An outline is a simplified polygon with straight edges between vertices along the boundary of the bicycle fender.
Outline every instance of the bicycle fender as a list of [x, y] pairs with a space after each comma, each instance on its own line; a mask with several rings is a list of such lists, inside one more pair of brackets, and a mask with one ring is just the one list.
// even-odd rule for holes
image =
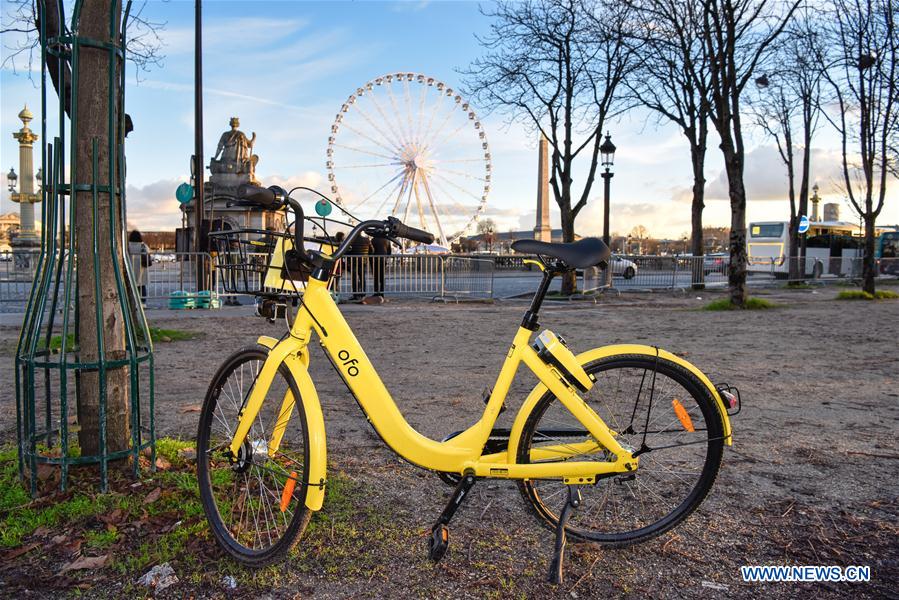
[[[715, 387], [705, 374], [691, 363], [665, 350], [658, 349], [658, 356], [679, 365], [694, 375], [708, 390], [715, 401], [723, 423], [724, 441], [728, 446], [732, 446], [732, 429], [724, 403]], [[515, 461], [517, 456], [517, 447], [525, 422], [539, 400], [547, 391], [547, 387], [542, 383], [538, 383], [529, 394], [517, 414], [510, 433], [508, 455], [510, 461]], [[651, 346], [632, 344], [618, 344], [592, 349], [577, 355], [577, 360], [582, 366], [600, 359], [616, 355], [636, 354], [655, 357], [657, 349]]]
[[[326, 438], [324, 420], [318, 395], [307, 369], [308, 361], [308, 353], [304, 350], [301, 354], [289, 354], [284, 361], [296, 382], [304, 408], [309, 436], [309, 463], [307, 471], [307, 490], [305, 504], [310, 510], [316, 511], [321, 509], [324, 500], [327, 468]], [[260, 336], [256, 342], [270, 350], [278, 344], [280, 340], [266, 336]]]

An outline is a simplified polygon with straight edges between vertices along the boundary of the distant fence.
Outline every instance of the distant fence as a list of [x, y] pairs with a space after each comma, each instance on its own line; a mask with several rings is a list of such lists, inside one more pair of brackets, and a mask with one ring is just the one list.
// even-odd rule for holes
[[[385, 256], [344, 256], [332, 288], [342, 299], [382, 293], [386, 296], [416, 296], [433, 298], [490, 299], [495, 295], [495, 274], [499, 271], [504, 282], [511, 276], [517, 287], [509, 295], [532, 292], [537, 284], [530, 285], [536, 268], [523, 262], [532, 256], [391, 255]], [[590, 268], [578, 272], [578, 287], [582, 292], [669, 290], [686, 290], [699, 285], [709, 288], [725, 288], [728, 284], [728, 257], [719, 255], [699, 257], [679, 256], [614, 255], [606, 269]], [[219, 273], [211, 267], [214, 257], [206, 253], [155, 254], [153, 264], [146, 269], [146, 299], [152, 307], [168, 306], [172, 299], [196, 295], [203, 290], [211, 290], [227, 299]], [[803, 282], [811, 284], [858, 282], [863, 274], [863, 259], [854, 257], [816, 258], [791, 257], [752, 261], [748, 268], [748, 286], [761, 286]], [[6, 311], [23, 310], [29, 296], [40, 251], [12, 252], [0, 252], [0, 306]], [[878, 279], [899, 279], [899, 258], [878, 258], [875, 266]], [[199, 286], [197, 282], [197, 260], [206, 264]], [[266, 257], [261, 255], [257, 258], [264, 264]]]
[[364, 296], [374, 294], [382, 294], [386, 296], [428, 296], [436, 298], [471, 298], [488, 299], [493, 297], [493, 288], [495, 264], [492, 260], [464, 256], [442, 255], [352, 255], [343, 257], [340, 262], [340, 277], [335, 280], [333, 289], [342, 297]]
[[[611, 260], [608, 269], [603, 270], [596, 268], [585, 270], [581, 279], [584, 291], [593, 291], [606, 288], [627, 291], [687, 289], [697, 286], [714, 289], [728, 287], [728, 277], [729, 257], [716, 255], [700, 257], [678, 256], [616, 255]], [[811, 283], [822, 284], [859, 281], [863, 275], [863, 258], [853, 257], [838, 257], [822, 259], [811, 257], [783, 257], [778, 259], [754, 260], [748, 265], [747, 284], [751, 286], [767, 286], [785, 283]], [[875, 262], [876, 278], [881, 279], [899, 279], [899, 258], [878, 258]]]

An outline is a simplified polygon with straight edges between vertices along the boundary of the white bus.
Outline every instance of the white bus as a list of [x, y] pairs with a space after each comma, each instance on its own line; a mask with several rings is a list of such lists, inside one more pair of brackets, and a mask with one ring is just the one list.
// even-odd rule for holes
[[[849, 274], [853, 266], [853, 259], [861, 255], [852, 240], [852, 235], [859, 228], [855, 224], [838, 221], [811, 222], [806, 236], [807, 240], [805, 268], [805, 276], [819, 277], [824, 274], [845, 275]], [[748, 268], [751, 273], [765, 273], [780, 277], [788, 275], [790, 270], [789, 251], [789, 222], [785, 221], [750, 222], [747, 232], [747, 240]], [[838, 243], [841, 240], [849, 243]]]

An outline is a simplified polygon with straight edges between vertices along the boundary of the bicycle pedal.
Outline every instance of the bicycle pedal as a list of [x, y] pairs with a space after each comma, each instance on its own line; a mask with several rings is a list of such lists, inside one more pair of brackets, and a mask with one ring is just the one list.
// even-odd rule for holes
[[447, 526], [442, 524], [433, 526], [428, 542], [428, 556], [435, 563], [440, 561], [446, 554], [448, 547], [449, 530]]

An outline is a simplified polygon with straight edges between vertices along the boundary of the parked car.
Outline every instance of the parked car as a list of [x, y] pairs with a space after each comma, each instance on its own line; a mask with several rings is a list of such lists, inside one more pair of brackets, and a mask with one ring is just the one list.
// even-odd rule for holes
[[635, 262], [624, 258], [618, 255], [613, 255], [610, 262], [613, 276], [618, 275], [622, 276], [626, 279], [632, 279], [637, 274], [637, 266]]
[[152, 255], [153, 262], [158, 263], [162, 263], [175, 262], [176, 258], [175, 254], [167, 253], [156, 253]]
[[712, 273], [726, 274], [726, 267], [730, 256], [726, 253], [713, 253], [704, 256], [703, 261], [703, 270], [705, 275], [707, 276]]

